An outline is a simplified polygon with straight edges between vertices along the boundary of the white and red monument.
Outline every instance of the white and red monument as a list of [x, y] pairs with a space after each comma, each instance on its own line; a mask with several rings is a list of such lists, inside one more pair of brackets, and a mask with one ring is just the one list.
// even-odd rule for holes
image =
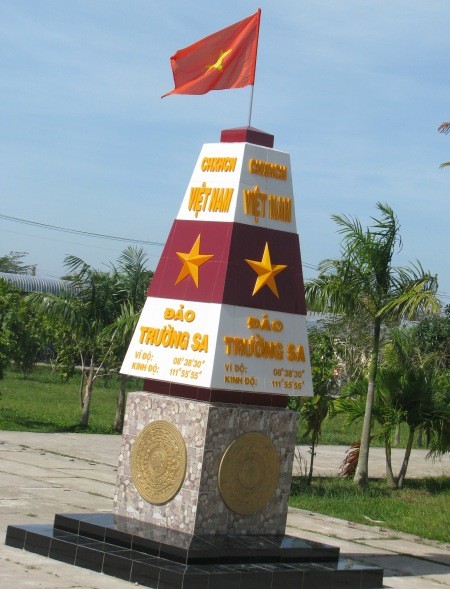
[[290, 156], [273, 148], [273, 136], [249, 127], [223, 131], [220, 143], [204, 144], [148, 292], [148, 297], [122, 366], [122, 372], [144, 378], [144, 390], [128, 396], [113, 508], [110, 513], [57, 514], [53, 525], [9, 525], [5, 543], [155, 589], [372, 589], [382, 586], [383, 570], [340, 559], [338, 548], [285, 535], [298, 414], [286, 408], [289, 396], [312, 394], [300, 249], [296, 227]]
[[[312, 395], [302, 270], [289, 155], [273, 149], [273, 136], [248, 128], [223, 131], [221, 143], [204, 144], [148, 292], [148, 297], [121, 369], [124, 373], [144, 378], [144, 392], [129, 394], [115, 503], [118, 513], [172, 529], [200, 534], [284, 534], [297, 427], [297, 413], [286, 410], [288, 395]], [[177, 453], [160, 426], [156, 438], [146, 435], [139, 453], [132, 448], [147, 424], [156, 422], [163, 427], [169, 422], [181, 436], [182, 453]], [[181, 472], [173, 467], [176, 460]]]

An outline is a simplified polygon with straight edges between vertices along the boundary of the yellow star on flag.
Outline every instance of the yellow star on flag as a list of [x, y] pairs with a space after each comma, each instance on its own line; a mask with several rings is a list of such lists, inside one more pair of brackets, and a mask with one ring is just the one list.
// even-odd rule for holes
[[208, 72], [212, 69], [216, 69], [222, 71], [223, 69], [223, 61], [226, 56], [230, 53], [231, 53], [232, 49], [228, 49], [227, 51], [221, 51], [219, 57], [215, 63], [209, 66], [207, 66], [207, 72]]
[[209, 260], [214, 255], [200, 254], [200, 242], [201, 234], [199, 234], [189, 253], [176, 252], [178, 257], [183, 261], [183, 265], [175, 283], [175, 285], [182, 281], [186, 276], [191, 276], [197, 288], [198, 288], [199, 277], [198, 274], [199, 267]]
[[245, 260], [258, 275], [252, 295], [253, 297], [264, 285], [268, 286], [275, 295], [279, 298], [279, 294], [275, 280], [275, 276], [287, 268], [287, 265], [272, 265], [270, 255], [268, 243], [266, 242], [261, 262], [245, 259]]

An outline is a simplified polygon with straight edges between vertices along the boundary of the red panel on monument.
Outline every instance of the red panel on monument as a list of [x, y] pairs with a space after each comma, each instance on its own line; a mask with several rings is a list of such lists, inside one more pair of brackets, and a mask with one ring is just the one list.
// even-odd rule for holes
[[[148, 291], [148, 295], [153, 297], [228, 304], [306, 315], [299, 242], [297, 234], [290, 233], [235, 223], [192, 222], [175, 220], [163, 253]], [[272, 283], [264, 284], [262, 279], [258, 280], [260, 269], [264, 273], [264, 260], [272, 266], [279, 266], [279, 272]], [[197, 268], [198, 276], [197, 283], [189, 273], [184, 276], [182, 272], [186, 257], [190, 254], [192, 259], [202, 258]]]
[[[237, 305], [287, 313], [306, 314], [303, 279], [301, 271], [301, 265], [299, 241], [297, 234], [290, 233], [236, 223], [234, 227], [229, 259], [229, 265], [223, 300], [224, 304]], [[271, 267], [278, 266], [279, 272], [274, 278], [273, 282], [264, 283], [264, 259]], [[262, 278], [258, 281], [258, 274], [262, 271]]]
[[[233, 227], [233, 223], [225, 223], [193, 222], [175, 220], [147, 294], [151, 297], [181, 299], [202, 302], [221, 302], [227, 273], [228, 258]], [[199, 279], [196, 285], [191, 275], [180, 276], [183, 266], [183, 260], [178, 254], [184, 255], [188, 254], [197, 242], [200, 256], [212, 256], [203, 263], [197, 269]]]

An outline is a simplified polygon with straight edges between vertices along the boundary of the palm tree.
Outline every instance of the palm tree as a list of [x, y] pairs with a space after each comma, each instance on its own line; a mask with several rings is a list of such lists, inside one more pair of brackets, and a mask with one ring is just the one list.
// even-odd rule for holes
[[[112, 271], [106, 272], [98, 271], [76, 256], [66, 256], [65, 263], [73, 287], [71, 291], [55, 297], [41, 293], [30, 295], [31, 300], [50, 318], [59, 324], [60, 342], [59, 355], [67, 357], [66, 363], [73, 361], [74, 351], [78, 354], [82, 368], [82, 375], [80, 389], [82, 411], [80, 421], [80, 427], [87, 427], [94, 382], [101, 372], [106, 363], [116, 365], [122, 361], [145, 299], [146, 290], [152, 273], [146, 269], [147, 259], [143, 250], [129, 246], [120, 256], [116, 266], [112, 265]], [[115, 422], [115, 427], [119, 432], [122, 428], [125, 396], [125, 385], [126, 377], [122, 377]]]
[[[115, 357], [122, 361], [137, 324], [138, 319], [146, 298], [146, 292], [153, 273], [147, 269], [148, 259], [143, 249], [130, 246], [120, 255], [116, 266], [113, 266], [113, 274], [115, 278], [117, 293], [115, 299], [118, 306], [116, 320], [106, 328], [104, 334], [106, 338], [110, 338], [115, 347]], [[115, 431], [121, 432], [123, 428], [126, 396], [126, 387], [127, 375], [120, 374], [120, 384], [116, 410], [113, 427]]]
[[[381, 381], [383, 385], [384, 393], [390, 402], [391, 411], [395, 411], [400, 418], [399, 422], [405, 422], [408, 427], [408, 436], [404, 458], [398, 475], [395, 480], [395, 484], [398, 488], [402, 488], [405, 478], [415, 434], [421, 427], [425, 433], [431, 455], [441, 455], [449, 449], [450, 441], [448, 435], [450, 431], [450, 409], [448, 385], [443, 378], [443, 372], [436, 369], [434, 362], [424, 355], [416, 338], [414, 329], [393, 329], [390, 335], [389, 342], [384, 352], [384, 358]], [[386, 432], [389, 442], [397, 423], [385, 419], [386, 427]]]
[[[442, 133], [447, 134], [450, 132], [450, 122], [443, 122], [438, 128], [438, 132]], [[440, 167], [441, 169], [445, 167], [450, 166], [450, 162], [445, 162], [440, 165]]]
[[302, 433], [309, 440], [311, 457], [306, 482], [308, 486], [312, 483], [315, 453], [320, 436], [322, 425], [326, 417], [332, 413], [337, 382], [334, 370], [336, 366], [332, 342], [329, 334], [321, 329], [314, 328], [309, 331], [308, 337], [310, 346], [310, 351], [314, 397], [291, 397], [289, 405], [291, 409], [296, 409], [300, 416], [300, 423], [304, 423], [304, 429]]
[[[430, 456], [440, 456], [450, 449], [450, 395], [449, 384], [445, 377], [445, 371], [437, 371], [435, 366], [429, 355], [424, 355], [416, 339], [416, 329], [407, 328], [397, 329], [389, 331], [389, 338], [383, 350], [383, 357], [377, 380], [373, 411], [373, 416], [379, 426], [377, 437], [384, 441], [386, 461], [386, 478], [388, 486], [392, 488], [403, 488], [415, 435], [421, 428], [425, 433]], [[335, 404], [336, 413], [345, 414], [347, 425], [364, 418], [364, 402], [367, 383], [361, 380], [348, 383], [345, 388], [344, 393]], [[391, 443], [397, 428], [402, 424], [407, 424], [408, 436], [404, 456], [397, 476], [394, 475], [391, 457]]]
[[359, 220], [348, 216], [332, 215], [333, 220], [340, 226], [338, 232], [342, 234], [341, 259], [326, 259], [319, 264], [319, 276], [305, 285], [308, 303], [318, 310], [344, 315], [356, 321], [369, 321], [372, 331], [372, 340], [368, 373], [368, 384], [359, 458], [354, 480], [361, 488], [368, 484], [368, 464], [375, 386], [377, 376], [382, 328], [391, 322], [397, 323], [404, 318], [411, 319], [429, 309], [435, 310], [440, 306], [436, 297], [437, 279], [423, 269], [419, 263], [406, 268], [393, 266], [392, 261], [397, 249], [401, 249], [400, 227], [397, 217], [387, 204], [377, 203], [380, 216], [373, 219], [373, 226], [364, 230]]
[[82, 408], [80, 420], [80, 427], [88, 427], [91, 401], [94, 381], [99, 374], [102, 366], [111, 349], [110, 343], [104, 338], [104, 328], [114, 320], [116, 313], [114, 298], [114, 281], [109, 273], [96, 270], [81, 259], [75, 256], [66, 256], [65, 265], [68, 270], [73, 285], [73, 289], [58, 296], [41, 293], [33, 293], [30, 298], [49, 318], [55, 320], [64, 326], [63, 340], [60, 344], [62, 348], [69, 346], [72, 350], [76, 350], [80, 358], [82, 370], [82, 387], [85, 378], [84, 392], [81, 403]]
[[143, 249], [130, 246], [123, 251], [118, 260], [116, 265], [112, 265], [113, 273], [117, 283], [117, 299], [119, 303], [127, 303], [137, 310], [141, 309], [145, 301], [146, 293], [150, 280], [153, 275], [152, 271], [148, 270], [148, 259]]

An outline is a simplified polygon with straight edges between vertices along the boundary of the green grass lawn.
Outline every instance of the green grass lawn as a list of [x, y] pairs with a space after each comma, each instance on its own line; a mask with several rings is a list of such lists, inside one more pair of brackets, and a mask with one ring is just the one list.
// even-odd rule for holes
[[[0, 429], [45, 432], [64, 432], [113, 433], [112, 427], [119, 388], [117, 376], [110, 377], [107, 381], [102, 377], [95, 381], [90, 413], [89, 428], [85, 429], [78, 428], [81, 412], [79, 388], [81, 375], [77, 374], [66, 383], [46, 366], [36, 366], [26, 381], [21, 374], [13, 370], [7, 370], [4, 379], [0, 381]], [[129, 379], [128, 390], [142, 390], [142, 382], [137, 379]]]
[[294, 477], [291, 489], [290, 506], [356, 522], [400, 531], [443, 542], [450, 542], [450, 477], [439, 477], [407, 480], [405, 488], [400, 490], [389, 490], [383, 480], [371, 480], [368, 488], [363, 491], [357, 490], [351, 479], [333, 477], [314, 479], [311, 486], [307, 487], [301, 477]]
[[[11, 369], [5, 372], [5, 378], [0, 381], [0, 429], [49, 432], [56, 431], [85, 431], [92, 433], [112, 433], [111, 426], [113, 422], [119, 386], [117, 377], [110, 377], [106, 383], [102, 376], [95, 382], [90, 417], [90, 427], [86, 430], [78, 430], [77, 426], [81, 411], [79, 393], [79, 373], [65, 383], [46, 366], [35, 366], [28, 379], [24, 379], [21, 373]], [[343, 416], [337, 416], [324, 422], [319, 444], [349, 446], [360, 438], [361, 424], [347, 426]], [[142, 390], [142, 380], [129, 378], [128, 391]], [[401, 432], [400, 447], [405, 447], [407, 435], [406, 427]], [[309, 440], [302, 438], [299, 425], [298, 443], [308, 444]], [[375, 439], [372, 446], [383, 445]]]

